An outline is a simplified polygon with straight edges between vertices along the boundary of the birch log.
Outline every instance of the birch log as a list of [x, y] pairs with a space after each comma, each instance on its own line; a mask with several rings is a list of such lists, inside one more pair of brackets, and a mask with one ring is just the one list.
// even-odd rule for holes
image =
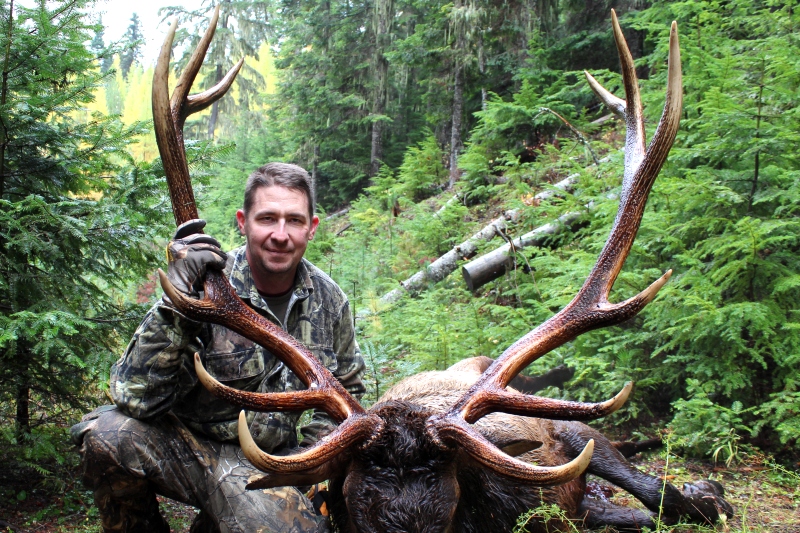
[[[469, 289], [473, 291], [485, 284], [503, 275], [513, 260], [510, 256], [512, 245], [507, 244], [472, 261], [462, 267], [462, 275]], [[512, 241], [514, 249], [520, 249], [525, 247], [545, 245], [549, 238], [562, 232], [567, 229], [574, 230], [580, 222], [581, 216], [584, 212], [570, 212], [561, 216], [554, 222], [539, 227]], [[590, 202], [584, 207], [591, 209], [594, 202]], [[608, 198], [613, 198], [615, 194], [608, 194]]]
[[510, 210], [490, 223], [478, 232], [437, 259], [426, 268], [419, 271], [404, 281], [400, 282], [400, 286], [381, 297], [381, 304], [392, 304], [401, 298], [406, 292], [417, 293], [429, 283], [441, 281], [451, 273], [457, 269], [459, 259], [472, 257], [475, 253], [480, 242], [491, 240], [500, 231], [505, 231], [507, 220], [515, 219], [519, 210]]
[[[473, 291], [485, 284], [503, 275], [511, 262], [511, 244], [507, 244], [472, 261], [462, 267], [462, 275], [469, 289]], [[512, 241], [514, 248], [519, 249], [532, 246], [543, 246], [551, 237], [575, 226], [581, 218], [582, 212], [571, 212], [563, 215], [553, 222], [539, 227]]]
[[[520, 210], [514, 209], [505, 212], [503, 216], [493, 219], [489, 224], [466, 240], [452, 249], [425, 268], [404, 281], [400, 282], [400, 286], [381, 297], [381, 304], [387, 305], [396, 302], [406, 293], [417, 293], [430, 283], [434, 283], [442, 280], [457, 269], [459, 260], [472, 257], [475, 253], [479, 244], [483, 241], [489, 241], [500, 232], [504, 232], [506, 228], [506, 221], [517, 219]], [[576, 173], [553, 185], [553, 188], [538, 193], [533, 199], [540, 201], [549, 199], [560, 191], [571, 191], [578, 179], [580, 174]]]

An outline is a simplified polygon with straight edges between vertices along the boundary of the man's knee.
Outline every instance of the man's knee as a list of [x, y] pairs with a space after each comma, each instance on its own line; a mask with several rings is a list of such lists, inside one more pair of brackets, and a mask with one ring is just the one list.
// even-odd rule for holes
[[230, 513], [220, 517], [219, 526], [222, 533], [252, 532], [257, 533], [325, 533], [330, 531], [329, 522], [327, 518], [316, 513], [310, 500], [295, 487], [281, 487], [273, 489], [246, 491], [234, 497], [229, 497]]
[[282, 533], [320, 533], [329, 531], [327, 518], [317, 515], [310, 500], [295, 487], [284, 487], [262, 490], [246, 490], [246, 484], [262, 474], [246, 460], [240, 447], [233, 445], [223, 445], [220, 451], [219, 463], [213, 474], [209, 493], [208, 510], [216, 517], [221, 533], [255, 533], [259, 532]]
[[123, 472], [128, 474], [140, 470], [141, 460], [132, 450], [147, 448], [144, 443], [147, 439], [148, 425], [125, 415], [113, 406], [104, 406], [83, 417], [82, 421], [71, 428], [70, 433], [81, 457], [81, 472], [83, 480], [87, 487], [95, 489], [100, 486], [101, 482]]

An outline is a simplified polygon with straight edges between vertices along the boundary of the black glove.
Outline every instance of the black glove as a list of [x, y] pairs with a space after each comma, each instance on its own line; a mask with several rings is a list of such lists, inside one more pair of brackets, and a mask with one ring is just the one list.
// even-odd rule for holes
[[224, 269], [228, 257], [220, 248], [219, 242], [215, 238], [199, 233], [207, 223], [201, 219], [193, 219], [182, 224], [178, 227], [172, 241], [168, 243], [167, 252], [168, 267], [167, 276], [169, 280], [177, 290], [192, 297], [198, 297], [208, 268], [219, 270]]

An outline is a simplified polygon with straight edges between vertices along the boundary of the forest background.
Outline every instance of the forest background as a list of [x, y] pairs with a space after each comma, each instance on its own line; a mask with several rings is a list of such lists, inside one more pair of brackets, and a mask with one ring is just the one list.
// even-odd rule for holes
[[[676, 273], [653, 304], [626, 324], [590, 333], [535, 362], [528, 371], [536, 374], [563, 362], [575, 370], [575, 378], [547, 395], [588, 402], [609, 398], [629, 379], [637, 383], [635, 398], [601, 424], [629, 435], [652, 436], [662, 427], [676, 451], [730, 464], [764, 452], [795, 469], [800, 431], [800, 113], [800, 14], [794, 1], [507, 0], [502, 2], [390, 0], [222, 0], [222, 18], [196, 90], [211, 86], [243, 55], [247, 63], [229, 95], [186, 125], [187, 144], [201, 215], [226, 249], [242, 244], [234, 220], [247, 174], [265, 162], [279, 160], [302, 164], [315, 177], [323, 223], [307, 255], [345, 289], [357, 310], [358, 337], [368, 365], [368, 404], [399, 378], [477, 355], [499, 356], [503, 349], [565, 305], [579, 289], [612, 225], [622, 169], [624, 128], [591, 94], [581, 70], [588, 69], [610, 90], [622, 95], [617, 56], [611, 36], [609, 10], [615, 7], [636, 61], [650, 134], [662, 109], [669, 22], [678, 20], [684, 73], [684, 115], [676, 143], [655, 186], [635, 246], [613, 293], [617, 301], [633, 295], [671, 267]], [[89, 0], [18, 3], [5, 0], [0, 8], [0, 435], [5, 468], [54, 480], [75, 462], [66, 429], [94, 406], [106, 402], [108, 371], [157, 293], [154, 276], [173, 222], [150, 122], [151, 65], [141, 63], [142, 28], [135, 16], [122, 39], [112, 39], [88, 16]], [[429, 280], [391, 299], [383, 296], [509, 209], [515, 211], [504, 235], [478, 245], [478, 255], [569, 212], [580, 215], [540, 246], [516, 249], [506, 275], [470, 292], [457, 271], [439, 282]], [[179, 71], [208, 21], [211, 0], [201, 10], [163, 9], [181, 20], [174, 66]], [[536, 195], [570, 175], [571, 186], [541, 201]], [[24, 490], [0, 495], [24, 501]]]

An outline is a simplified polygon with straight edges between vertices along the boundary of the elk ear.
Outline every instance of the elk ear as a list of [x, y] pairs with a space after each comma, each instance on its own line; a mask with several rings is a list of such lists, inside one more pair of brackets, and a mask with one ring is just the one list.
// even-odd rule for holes
[[498, 445], [498, 448], [508, 455], [513, 457], [517, 457], [542, 446], [543, 442], [529, 439], [516, 439]]

